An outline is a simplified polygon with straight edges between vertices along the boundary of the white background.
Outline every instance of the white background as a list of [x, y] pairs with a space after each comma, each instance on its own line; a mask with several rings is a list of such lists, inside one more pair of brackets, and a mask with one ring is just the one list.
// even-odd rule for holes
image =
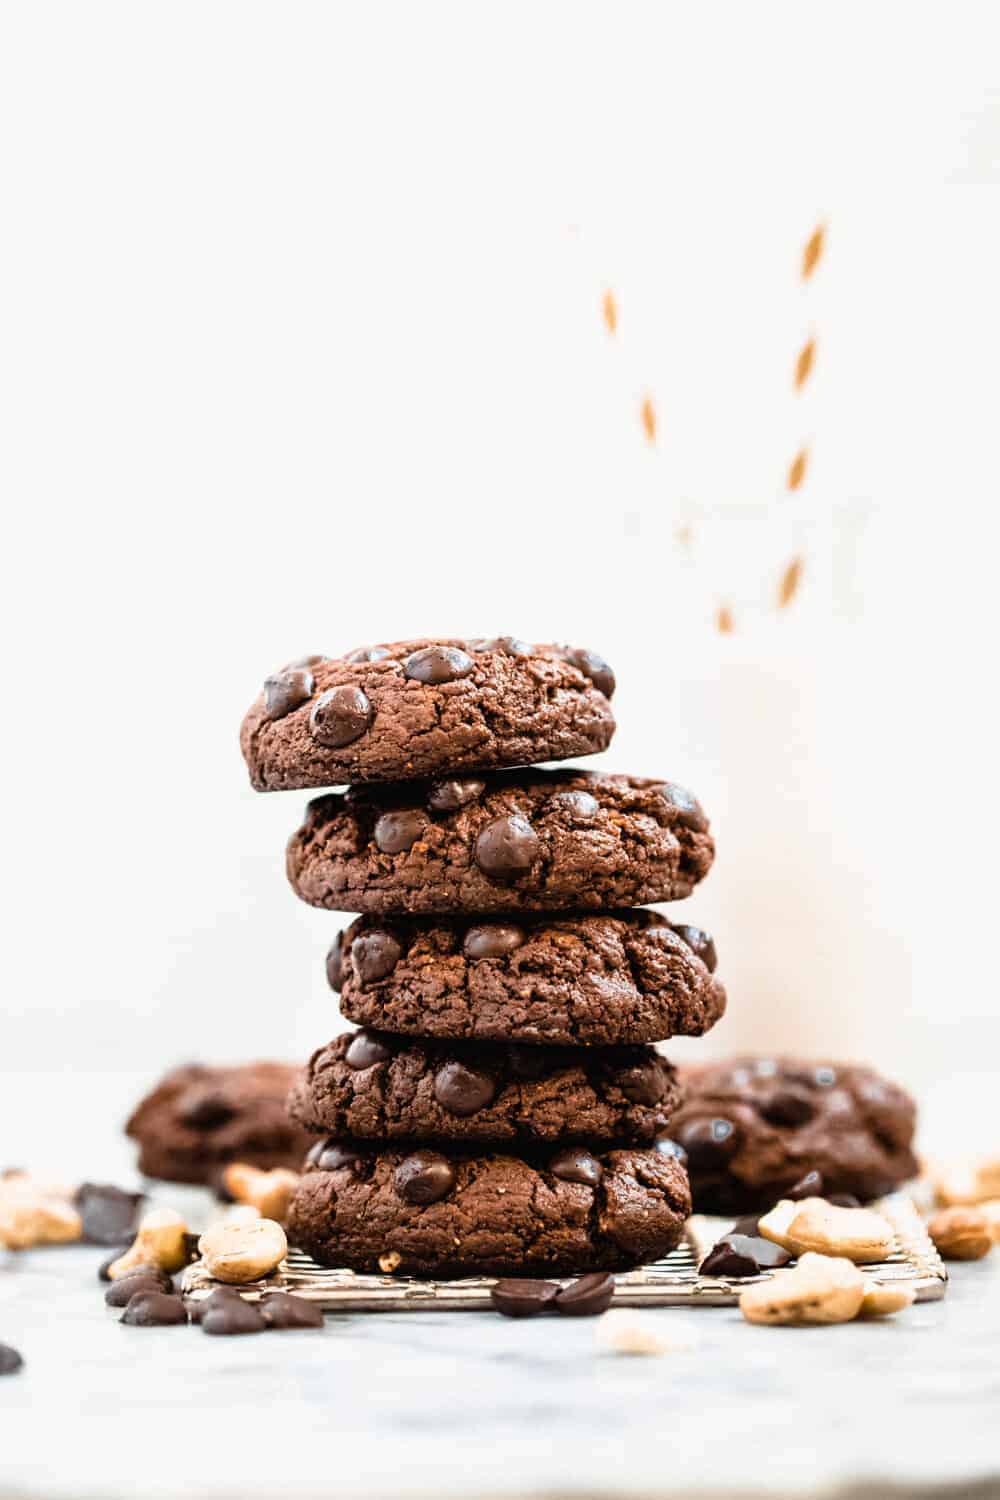
[[[0, 11], [0, 417], [5, 511], [2, 622], [4, 921], [0, 1067], [21, 1072], [119, 1071], [138, 1087], [176, 1059], [305, 1054], [338, 1024], [321, 963], [337, 919], [297, 904], [285, 884], [281, 853], [306, 797], [251, 793], [237, 749], [238, 723], [267, 671], [294, 655], [435, 632], [569, 639], [605, 653], [617, 669], [619, 734], [604, 764], [690, 783], [713, 817], [718, 865], [686, 913], [716, 931], [731, 1012], [713, 1038], [675, 1051], [792, 1047], [873, 1058], [929, 1096], [945, 1082], [975, 1103], [970, 1074], [995, 1072], [996, 786], [1000, 80], [993, 5], [483, 5], [31, 4]], [[776, 581], [792, 555], [806, 559], [800, 596], [779, 616]], [[823, 222], [828, 251], [808, 284], [798, 278], [802, 244]], [[817, 338], [816, 374], [797, 396], [790, 375], [808, 336]], [[803, 443], [812, 455], [805, 485], [789, 495], [783, 477]], [[659, 417], [656, 446], [643, 439], [638, 407], [651, 394]], [[614, 338], [600, 318], [607, 288], [620, 307]], [[725, 602], [737, 627], [724, 637], [713, 622]]]

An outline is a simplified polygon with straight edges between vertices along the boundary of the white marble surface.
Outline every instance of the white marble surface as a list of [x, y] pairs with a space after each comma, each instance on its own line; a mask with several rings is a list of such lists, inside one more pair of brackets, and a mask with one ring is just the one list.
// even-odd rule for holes
[[[356, 1315], [329, 1319], [323, 1331], [218, 1340], [191, 1329], [126, 1329], [105, 1306], [95, 1272], [103, 1251], [72, 1246], [7, 1257], [0, 1268], [0, 1338], [23, 1351], [26, 1369], [0, 1383], [0, 1500], [117, 1500], [184, 1495], [189, 1500], [286, 1496], [288, 1500], [508, 1496], [824, 1496], [865, 1488], [944, 1486], [958, 1495], [977, 1482], [1000, 1494], [1000, 1369], [1000, 1264], [958, 1266], [945, 1301], [918, 1307], [891, 1323], [810, 1330], [755, 1329], [727, 1309], [643, 1312], [642, 1317], [695, 1340], [692, 1351], [634, 1360], [597, 1352], [594, 1320], [513, 1322], [488, 1314]], [[103, 1128], [73, 1123], [72, 1112], [43, 1124], [31, 1150], [14, 1151], [9, 1107], [26, 1080], [3, 1087], [2, 1152], [56, 1167], [60, 1151], [68, 1171], [124, 1179], [128, 1154]], [[116, 1087], [108, 1079], [98, 1096], [104, 1121]], [[83, 1080], [66, 1080], [66, 1099], [79, 1098]]]

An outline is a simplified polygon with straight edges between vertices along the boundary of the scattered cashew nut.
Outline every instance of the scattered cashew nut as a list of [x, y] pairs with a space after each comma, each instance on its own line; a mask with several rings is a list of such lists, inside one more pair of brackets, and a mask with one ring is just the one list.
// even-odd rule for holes
[[244, 1284], [258, 1280], [267, 1275], [279, 1265], [287, 1253], [287, 1240], [282, 1226], [272, 1219], [260, 1218], [250, 1223], [220, 1223], [213, 1226], [199, 1238], [199, 1251], [205, 1267], [216, 1280], [233, 1284]]
[[0, 1244], [11, 1250], [22, 1250], [41, 1245], [67, 1243], [79, 1240], [82, 1234], [82, 1221], [78, 1212], [70, 1205], [60, 1200], [17, 1193], [3, 1196], [0, 1200]]
[[169, 1209], [153, 1209], [141, 1219], [135, 1240], [128, 1250], [109, 1266], [108, 1275], [110, 1280], [117, 1280], [136, 1266], [152, 1264], [171, 1275], [187, 1264], [186, 1223], [180, 1215]]
[[871, 1210], [838, 1207], [821, 1198], [811, 1198], [798, 1202], [783, 1199], [759, 1221], [759, 1233], [797, 1256], [810, 1252], [831, 1256], [842, 1256], [859, 1264], [881, 1261], [891, 1254], [894, 1243], [894, 1231], [888, 1221]]
[[931, 1219], [927, 1226], [930, 1237], [941, 1255], [946, 1259], [975, 1260], [982, 1258], [993, 1248], [993, 1229], [989, 1216], [977, 1207], [960, 1207], [956, 1206], [941, 1210]]
[[891, 1315], [912, 1305], [915, 1300], [915, 1291], [913, 1287], [902, 1283], [892, 1283], [867, 1280], [865, 1286], [864, 1294], [858, 1317], [864, 1319], [880, 1318]]
[[265, 1172], [250, 1164], [235, 1162], [225, 1168], [222, 1179], [224, 1187], [236, 1202], [254, 1207], [262, 1217], [284, 1222], [287, 1217], [291, 1199], [299, 1183], [299, 1175], [284, 1167]]
[[744, 1318], [753, 1323], [772, 1325], [805, 1324], [829, 1324], [851, 1321], [862, 1307], [866, 1281], [857, 1266], [845, 1258], [805, 1253], [794, 1268], [776, 1271], [768, 1280], [746, 1288], [741, 1295], [739, 1305]]

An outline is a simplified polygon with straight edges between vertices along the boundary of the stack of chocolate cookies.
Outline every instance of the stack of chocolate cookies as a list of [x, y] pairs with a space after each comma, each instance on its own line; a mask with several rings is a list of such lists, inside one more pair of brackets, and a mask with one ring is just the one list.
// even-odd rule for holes
[[269, 678], [243, 724], [241, 743], [255, 788], [348, 787], [316, 798], [288, 846], [287, 871], [295, 893], [314, 906], [360, 914], [330, 949], [326, 968], [346, 1018], [364, 1028], [337, 1037], [313, 1056], [291, 1099], [298, 1123], [325, 1136], [311, 1151], [291, 1212], [289, 1238], [326, 1265], [427, 1276], [564, 1274], [623, 1269], [660, 1258], [678, 1243], [691, 1204], [683, 1153], [668, 1137], [680, 1093], [674, 1068], [650, 1044], [665, 1038], [704, 1033], [725, 1010], [710, 936], [638, 906], [686, 898], [710, 868], [715, 851], [705, 815], [690, 793], [664, 780], [529, 765], [600, 752], [614, 734], [612, 669], [592, 652], [505, 639], [419, 641], [360, 649], [343, 658], [306, 657]]

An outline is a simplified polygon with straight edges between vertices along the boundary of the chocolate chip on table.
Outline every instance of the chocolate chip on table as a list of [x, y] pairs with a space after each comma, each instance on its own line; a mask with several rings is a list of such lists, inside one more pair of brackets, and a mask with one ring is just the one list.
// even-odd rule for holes
[[430, 810], [438, 812], [449, 812], [456, 811], [479, 799], [485, 790], [486, 783], [480, 779], [467, 778], [436, 781], [428, 792], [427, 805]]
[[822, 1174], [814, 1169], [803, 1175], [793, 1186], [783, 1192], [780, 1196], [795, 1201], [812, 1197], [822, 1197], [824, 1184]]
[[660, 785], [659, 790], [665, 798], [680, 814], [678, 820], [681, 825], [695, 832], [705, 832], [708, 828], [708, 821], [697, 799], [686, 789], [674, 783], [667, 782]]
[[356, 686], [345, 684], [325, 691], [315, 702], [309, 720], [310, 733], [317, 742], [328, 748], [342, 748], [354, 742], [367, 732], [375, 715], [372, 706], [364, 692]]
[[363, 1028], [357, 1032], [351, 1040], [345, 1052], [345, 1061], [350, 1068], [356, 1071], [363, 1071], [377, 1064], [388, 1061], [392, 1055], [391, 1048], [373, 1032]]
[[381, 853], [391, 854], [408, 852], [426, 831], [427, 825], [424, 815], [417, 810], [393, 810], [382, 814], [375, 823], [373, 835], [375, 844]]
[[455, 1171], [448, 1159], [439, 1153], [430, 1150], [420, 1149], [407, 1156], [396, 1169], [395, 1176], [396, 1189], [407, 1202], [423, 1205], [437, 1202], [450, 1192], [455, 1182]]
[[714, 973], [717, 966], [717, 954], [713, 938], [701, 928], [687, 924], [675, 924], [672, 929], [705, 964], [710, 973]]
[[679, 1130], [679, 1141], [687, 1153], [691, 1165], [696, 1169], [710, 1169], [726, 1162], [735, 1154], [739, 1146], [739, 1133], [732, 1122], [722, 1117], [695, 1119], [684, 1123]]
[[382, 929], [363, 933], [353, 941], [350, 952], [351, 960], [355, 975], [362, 986], [380, 981], [393, 972], [402, 954], [402, 946], [392, 934]]
[[17, 1350], [10, 1346], [0, 1343], [0, 1376], [16, 1373], [23, 1367], [23, 1358]]
[[93, 1244], [111, 1246], [129, 1242], [134, 1237], [139, 1211], [146, 1197], [141, 1193], [129, 1192], [109, 1184], [98, 1184], [86, 1182], [78, 1188], [74, 1197], [74, 1204], [81, 1217], [83, 1239]]
[[343, 959], [341, 945], [341, 934], [338, 934], [328, 952], [326, 960], [326, 972], [329, 985], [335, 992], [340, 993], [343, 975]]
[[202, 1303], [198, 1320], [204, 1333], [213, 1336], [232, 1336], [264, 1332], [268, 1326], [258, 1305], [245, 1300], [239, 1293], [222, 1295], [220, 1289], [211, 1293]]
[[513, 1318], [522, 1318], [534, 1316], [551, 1309], [560, 1290], [559, 1284], [542, 1280], [505, 1278], [496, 1282], [491, 1291], [491, 1300], [494, 1307], [502, 1315]]
[[499, 881], [511, 881], [528, 872], [539, 856], [541, 844], [537, 834], [526, 818], [520, 814], [512, 814], [492, 821], [479, 835], [475, 847], [475, 862], [487, 877]]
[[381, 646], [364, 646], [356, 649], [347, 654], [343, 659], [350, 664], [370, 664], [385, 659], [389, 654], [388, 650]]
[[549, 1161], [549, 1171], [558, 1179], [594, 1188], [598, 1185], [603, 1175], [603, 1169], [600, 1161], [582, 1147], [566, 1147], [555, 1154]]
[[438, 1103], [450, 1113], [459, 1117], [467, 1117], [488, 1106], [494, 1099], [497, 1087], [495, 1079], [466, 1067], [463, 1063], [453, 1060], [444, 1064], [437, 1072], [434, 1082], [434, 1096]]
[[169, 1294], [174, 1291], [172, 1279], [157, 1267], [149, 1266], [144, 1268], [138, 1268], [128, 1275], [111, 1281], [105, 1294], [105, 1304], [112, 1307], [126, 1307], [132, 1296], [139, 1292], [155, 1291]]
[[568, 1316], [589, 1316], [603, 1313], [610, 1306], [615, 1290], [615, 1280], [612, 1275], [603, 1273], [593, 1273], [583, 1276], [558, 1292], [554, 1301], [555, 1311]]
[[459, 648], [444, 646], [430, 646], [413, 652], [403, 663], [404, 674], [408, 678], [427, 685], [439, 685], [464, 678], [474, 669], [472, 658]]
[[652, 1106], [659, 1102], [663, 1095], [666, 1084], [665, 1075], [658, 1063], [652, 1059], [647, 1059], [639, 1064], [624, 1071], [621, 1078], [621, 1087], [627, 1098], [634, 1103], [647, 1106]]
[[712, 1248], [699, 1267], [699, 1273], [706, 1276], [737, 1277], [757, 1275], [764, 1269], [773, 1269], [786, 1265], [792, 1258], [791, 1254], [780, 1246], [762, 1237], [730, 1232], [719, 1240]]
[[265, 1294], [257, 1305], [264, 1322], [269, 1329], [280, 1330], [313, 1329], [324, 1327], [324, 1315], [321, 1307], [301, 1296], [277, 1291]]
[[361, 1159], [361, 1153], [355, 1148], [334, 1139], [327, 1139], [316, 1143], [310, 1150], [306, 1158], [307, 1164], [317, 1167], [319, 1170], [330, 1171], [356, 1165]]
[[466, 957], [475, 960], [502, 957], [519, 948], [528, 940], [524, 929], [512, 924], [490, 924], [472, 927], [467, 931], [463, 945], [463, 951]]
[[192, 1298], [188, 1304], [188, 1315], [191, 1323], [200, 1323], [205, 1312], [214, 1306], [220, 1301], [233, 1298], [243, 1301], [236, 1286], [221, 1285], [216, 1287], [203, 1298]]
[[578, 649], [568, 652], [567, 660], [591, 680], [595, 688], [610, 700], [614, 693], [616, 685], [615, 675], [609, 664], [596, 653], [586, 650]]
[[155, 1290], [139, 1290], [133, 1295], [125, 1307], [120, 1322], [134, 1326], [163, 1326], [180, 1324], [188, 1321], [185, 1305], [179, 1296]]
[[279, 720], [307, 701], [312, 696], [314, 681], [312, 673], [305, 668], [287, 669], [266, 678], [263, 691], [265, 716], [272, 721]]

